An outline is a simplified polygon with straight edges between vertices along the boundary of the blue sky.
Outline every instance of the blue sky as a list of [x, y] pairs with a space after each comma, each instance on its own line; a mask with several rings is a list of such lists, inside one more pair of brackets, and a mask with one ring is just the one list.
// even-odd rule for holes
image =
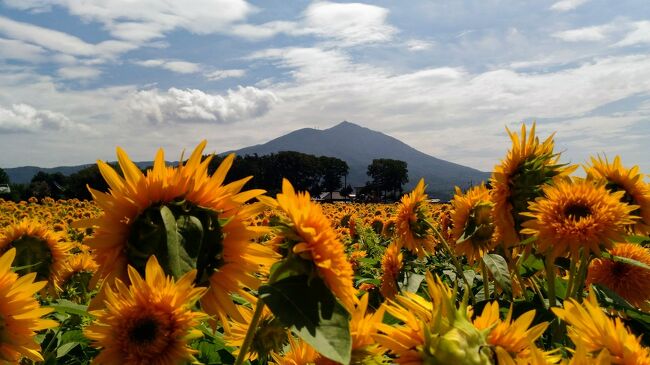
[[56, 166], [115, 159], [115, 146], [123, 146], [135, 160], [151, 160], [158, 146], [166, 149], [170, 161], [178, 158], [182, 149], [190, 149], [206, 137], [210, 151], [220, 152], [260, 143], [303, 127], [329, 128], [344, 119], [391, 135], [434, 156], [488, 171], [503, 157], [509, 145], [505, 127], [517, 128], [520, 123], [536, 121], [542, 138], [553, 132], [565, 162], [586, 163], [592, 154], [621, 155], [625, 165], [639, 165], [644, 173], [650, 173], [650, 8], [646, 0], [452, 1], [381, 1], [362, 3], [317, 1], [167, 0], [0, 0], [0, 167], [29, 165]]

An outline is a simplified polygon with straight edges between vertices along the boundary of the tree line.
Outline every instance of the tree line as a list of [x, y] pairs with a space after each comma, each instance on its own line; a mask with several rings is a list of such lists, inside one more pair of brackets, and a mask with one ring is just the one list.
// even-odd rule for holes
[[[334, 157], [318, 156], [292, 151], [285, 151], [266, 155], [255, 155], [237, 156], [226, 178], [225, 184], [253, 175], [245, 187], [265, 189], [272, 196], [281, 191], [281, 182], [283, 177], [289, 179], [297, 190], [309, 191], [312, 196], [317, 196], [322, 193], [340, 191], [342, 196], [347, 196], [354, 191], [353, 187], [345, 183], [350, 168], [345, 161]], [[11, 194], [0, 195], [1, 198], [17, 201], [31, 197], [42, 198], [47, 196], [57, 199], [92, 199], [87, 186], [100, 191], [107, 191], [108, 187], [96, 165], [92, 165], [68, 176], [58, 173], [38, 172], [31, 180], [29, 184], [11, 184], [5, 171], [0, 168], [0, 184], [10, 184]], [[402, 186], [408, 182], [407, 162], [389, 159], [375, 159], [367, 168], [367, 174], [370, 179], [359, 191], [359, 198], [366, 200], [376, 200], [397, 199], [403, 192]], [[208, 167], [209, 173], [213, 173], [226, 156], [214, 156]], [[116, 163], [110, 163], [118, 173], [122, 173]]]

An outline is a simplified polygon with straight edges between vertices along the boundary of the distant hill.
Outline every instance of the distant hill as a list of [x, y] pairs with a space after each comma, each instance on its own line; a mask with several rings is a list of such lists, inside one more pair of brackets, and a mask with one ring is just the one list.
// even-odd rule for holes
[[[18, 184], [29, 184], [34, 176], [40, 171], [51, 174], [60, 173], [64, 175], [70, 175], [94, 164], [83, 164], [85, 165], [65, 166], [46, 168], [31, 166], [27, 166], [11, 168], [4, 168], [4, 170], [10, 178], [11, 183]], [[141, 168], [147, 167], [152, 165], [153, 161], [144, 161], [142, 162], [135, 162], [136, 165]]]
[[351, 170], [346, 181], [353, 186], [363, 186], [369, 178], [366, 174], [367, 168], [374, 158], [388, 158], [406, 161], [408, 165], [409, 182], [406, 187], [407, 190], [415, 186], [418, 180], [423, 176], [428, 186], [428, 191], [432, 197], [447, 199], [451, 198], [454, 185], [465, 187], [471, 184], [477, 184], [488, 179], [490, 174], [471, 168], [436, 158], [419, 151], [388, 135], [345, 121], [335, 126], [324, 130], [319, 130], [308, 128], [297, 130], [263, 144], [247, 147], [233, 152], [239, 155], [250, 155], [254, 154], [263, 155], [283, 151], [296, 151], [309, 154], [336, 157], [347, 162]]
[[[427, 155], [388, 135], [345, 121], [329, 129], [319, 130], [308, 128], [297, 130], [263, 144], [247, 147], [233, 152], [239, 155], [262, 155], [284, 151], [293, 151], [320, 156], [336, 157], [347, 162], [351, 169], [346, 182], [354, 187], [363, 186], [369, 179], [366, 174], [367, 168], [373, 159], [382, 158], [398, 159], [407, 162], [409, 179], [406, 190], [412, 189], [421, 177], [425, 178], [430, 196], [445, 199], [451, 199], [454, 186], [466, 187], [489, 179], [489, 173], [484, 172]], [[66, 166], [50, 168], [42, 168], [31, 166], [4, 169], [10, 177], [12, 183], [29, 183], [34, 175], [39, 171], [50, 173], [60, 172], [65, 175], [70, 175], [90, 165]], [[141, 168], [153, 165], [151, 161], [135, 162]]]

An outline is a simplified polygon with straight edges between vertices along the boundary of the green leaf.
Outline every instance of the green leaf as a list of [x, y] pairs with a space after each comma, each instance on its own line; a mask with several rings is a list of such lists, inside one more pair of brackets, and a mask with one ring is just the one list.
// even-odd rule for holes
[[78, 342], [68, 342], [58, 347], [56, 353], [56, 358], [60, 358], [64, 356], [73, 349], [81, 343]]
[[68, 314], [72, 314], [77, 315], [83, 317], [93, 317], [87, 310], [87, 306], [83, 305], [77, 304], [68, 300], [63, 299], [59, 299], [56, 303], [52, 304], [52, 306], [56, 312]]
[[629, 258], [620, 256], [612, 255], [608, 253], [603, 253], [602, 257], [610, 258], [612, 261], [619, 262], [638, 267], [648, 270], [650, 270], [650, 266], [639, 261]]
[[288, 277], [271, 284], [260, 287], [259, 292], [260, 297], [278, 319], [287, 327], [291, 327], [294, 332], [324, 356], [334, 361], [344, 364], [349, 364], [351, 355], [351, 338], [349, 326], [349, 315], [345, 309], [337, 300], [321, 279], [317, 277], [311, 279], [306, 275]]
[[177, 230], [176, 218], [170, 209], [163, 204], [160, 208], [161, 217], [165, 228], [166, 236], [167, 258], [168, 259], [167, 266], [171, 274], [175, 279], [179, 279], [183, 274], [180, 261], [180, 249], [179, 236]]
[[507, 263], [505, 259], [501, 256], [497, 254], [485, 254], [482, 259], [483, 261], [495, 280], [495, 281], [506, 294], [511, 295], [512, 291], [512, 285], [509, 271]]
[[72, 342], [84, 343], [88, 343], [90, 342], [83, 334], [82, 330], [68, 330], [70, 331], [65, 331], [61, 336], [59, 342], [59, 344], [64, 344]]
[[535, 274], [540, 271], [544, 270], [544, 261], [540, 258], [533, 255], [529, 255], [521, 264], [519, 270], [520, 275], [525, 278], [529, 277]]

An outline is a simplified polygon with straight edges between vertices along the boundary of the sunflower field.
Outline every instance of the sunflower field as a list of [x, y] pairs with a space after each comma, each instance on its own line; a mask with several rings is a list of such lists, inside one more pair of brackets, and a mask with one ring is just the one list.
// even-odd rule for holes
[[274, 197], [246, 184], [249, 179], [224, 183], [235, 156], [226, 157], [214, 174], [209, 174], [204, 141], [176, 167], [166, 165], [162, 149], [156, 154], [153, 167], [143, 173], [121, 148], [116, 149], [120, 172], [101, 160], [97, 164], [110, 189], [106, 193], [89, 188], [93, 201], [37, 199], [16, 203], [0, 200], [0, 364], [240, 364], [650, 364], [650, 186], [637, 167], [625, 167], [620, 157], [595, 156], [584, 167], [563, 163], [551, 137], [541, 140], [535, 134], [535, 124], [518, 132], [508, 131], [512, 143], [487, 184], [457, 191], [450, 204], [429, 204], [424, 180], [396, 204], [319, 204], [284, 179], [281, 192]]

